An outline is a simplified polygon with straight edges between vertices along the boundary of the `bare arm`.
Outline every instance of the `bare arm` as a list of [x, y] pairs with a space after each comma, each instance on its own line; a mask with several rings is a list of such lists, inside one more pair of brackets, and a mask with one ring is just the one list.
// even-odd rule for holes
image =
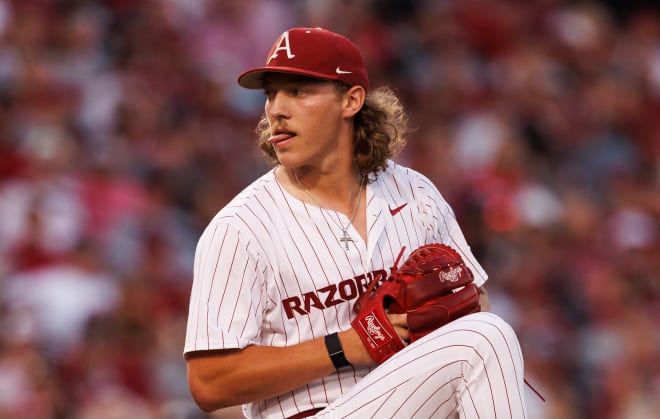
[[287, 347], [249, 346], [243, 349], [195, 352], [187, 355], [188, 383], [193, 397], [202, 410], [208, 411], [270, 397], [289, 391], [319, 377], [329, 374], [333, 371], [332, 363], [326, 352], [323, 339], [319, 338], [298, 345]]
[[[187, 354], [188, 383], [192, 396], [202, 410], [209, 411], [272, 397], [290, 391], [311, 381], [332, 373], [335, 371], [325, 346], [324, 338], [320, 337], [300, 344], [287, 347], [251, 346], [241, 349], [195, 352]], [[376, 365], [353, 328], [339, 333], [339, 338], [348, 361], [354, 366]], [[404, 340], [408, 338], [405, 322], [405, 315], [392, 315], [391, 320]]]

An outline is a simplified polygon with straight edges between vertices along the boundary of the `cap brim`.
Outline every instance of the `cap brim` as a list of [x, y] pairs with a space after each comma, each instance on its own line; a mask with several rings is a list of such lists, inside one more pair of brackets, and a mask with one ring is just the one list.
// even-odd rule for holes
[[326, 74], [303, 70], [291, 67], [262, 67], [258, 68], [252, 69], [241, 74], [238, 79], [238, 84], [243, 87], [249, 89], [263, 89], [263, 80], [265, 75], [271, 73], [278, 73], [298, 75], [308, 77], [326, 80], [339, 80], [339, 77], [330, 77]]

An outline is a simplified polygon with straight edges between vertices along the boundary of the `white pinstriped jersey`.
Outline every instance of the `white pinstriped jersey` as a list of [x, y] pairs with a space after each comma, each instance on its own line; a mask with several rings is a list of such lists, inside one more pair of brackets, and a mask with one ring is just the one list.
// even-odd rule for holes
[[[420, 173], [390, 161], [386, 171], [379, 173], [378, 179], [367, 185], [367, 244], [351, 226], [347, 231], [353, 240], [346, 251], [338, 224], [346, 225], [349, 219], [343, 214], [329, 211], [301, 201], [288, 194], [277, 181], [273, 169], [245, 189], [215, 216], [201, 236], [196, 250], [194, 276], [184, 352], [237, 348], [255, 345], [287, 346], [350, 328], [353, 304], [371, 280], [386, 278], [402, 247], [407, 247], [400, 263], [418, 246], [436, 242], [448, 244], [458, 251], [474, 274], [476, 284], [480, 286], [487, 280], [485, 272], [472, 255], [450, 207], [432, 183]], [[301, 411], [325, 406], [352, 387], [362, 377], [369, 372], [369, 368], [343, 368], [342, 370], [275, 398], [246, 405], [244, 409], [248, 417], [286, 417]]]

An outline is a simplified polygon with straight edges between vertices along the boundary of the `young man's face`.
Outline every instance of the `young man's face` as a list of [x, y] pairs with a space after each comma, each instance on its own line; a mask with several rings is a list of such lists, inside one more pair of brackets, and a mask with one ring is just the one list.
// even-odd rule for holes
[[352, 142], [352, 138], [347, 138], [344, 110], [346, 101], [339, 86], [333, 82], [320, 80], [285, 74], [269, 74], [264, 82], [264, 91], [266, 96], [265, 113], [270, 125], [271, 133], [271, 141], [280, 163], [286, 167], [297, 167], [305, 165], [317, 166], [322, 169], [324, 165], [333, 163], [335, 159], [340, 158], [341, 143]]

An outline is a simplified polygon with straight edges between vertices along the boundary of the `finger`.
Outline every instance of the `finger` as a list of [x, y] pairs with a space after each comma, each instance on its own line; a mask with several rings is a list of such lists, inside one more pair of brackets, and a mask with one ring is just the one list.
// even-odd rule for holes
[[410, 335], [408, 329], [406, 328], [399, 327], [395, 327], [395, 330], [399, 336], [404, 342], [409, 343], [410, 339]]
[[400, 314], [388, 314], [388, 317], [395, 330], [402, 340], [408, 344], [410, 337], [408, 329], [407, 314], [402, 313]]
[[407, 313], [394, 314], [388, 313], [388, 317], [390, 321], [390, 322], [393, 326], [408, 329], [407, 317]]

